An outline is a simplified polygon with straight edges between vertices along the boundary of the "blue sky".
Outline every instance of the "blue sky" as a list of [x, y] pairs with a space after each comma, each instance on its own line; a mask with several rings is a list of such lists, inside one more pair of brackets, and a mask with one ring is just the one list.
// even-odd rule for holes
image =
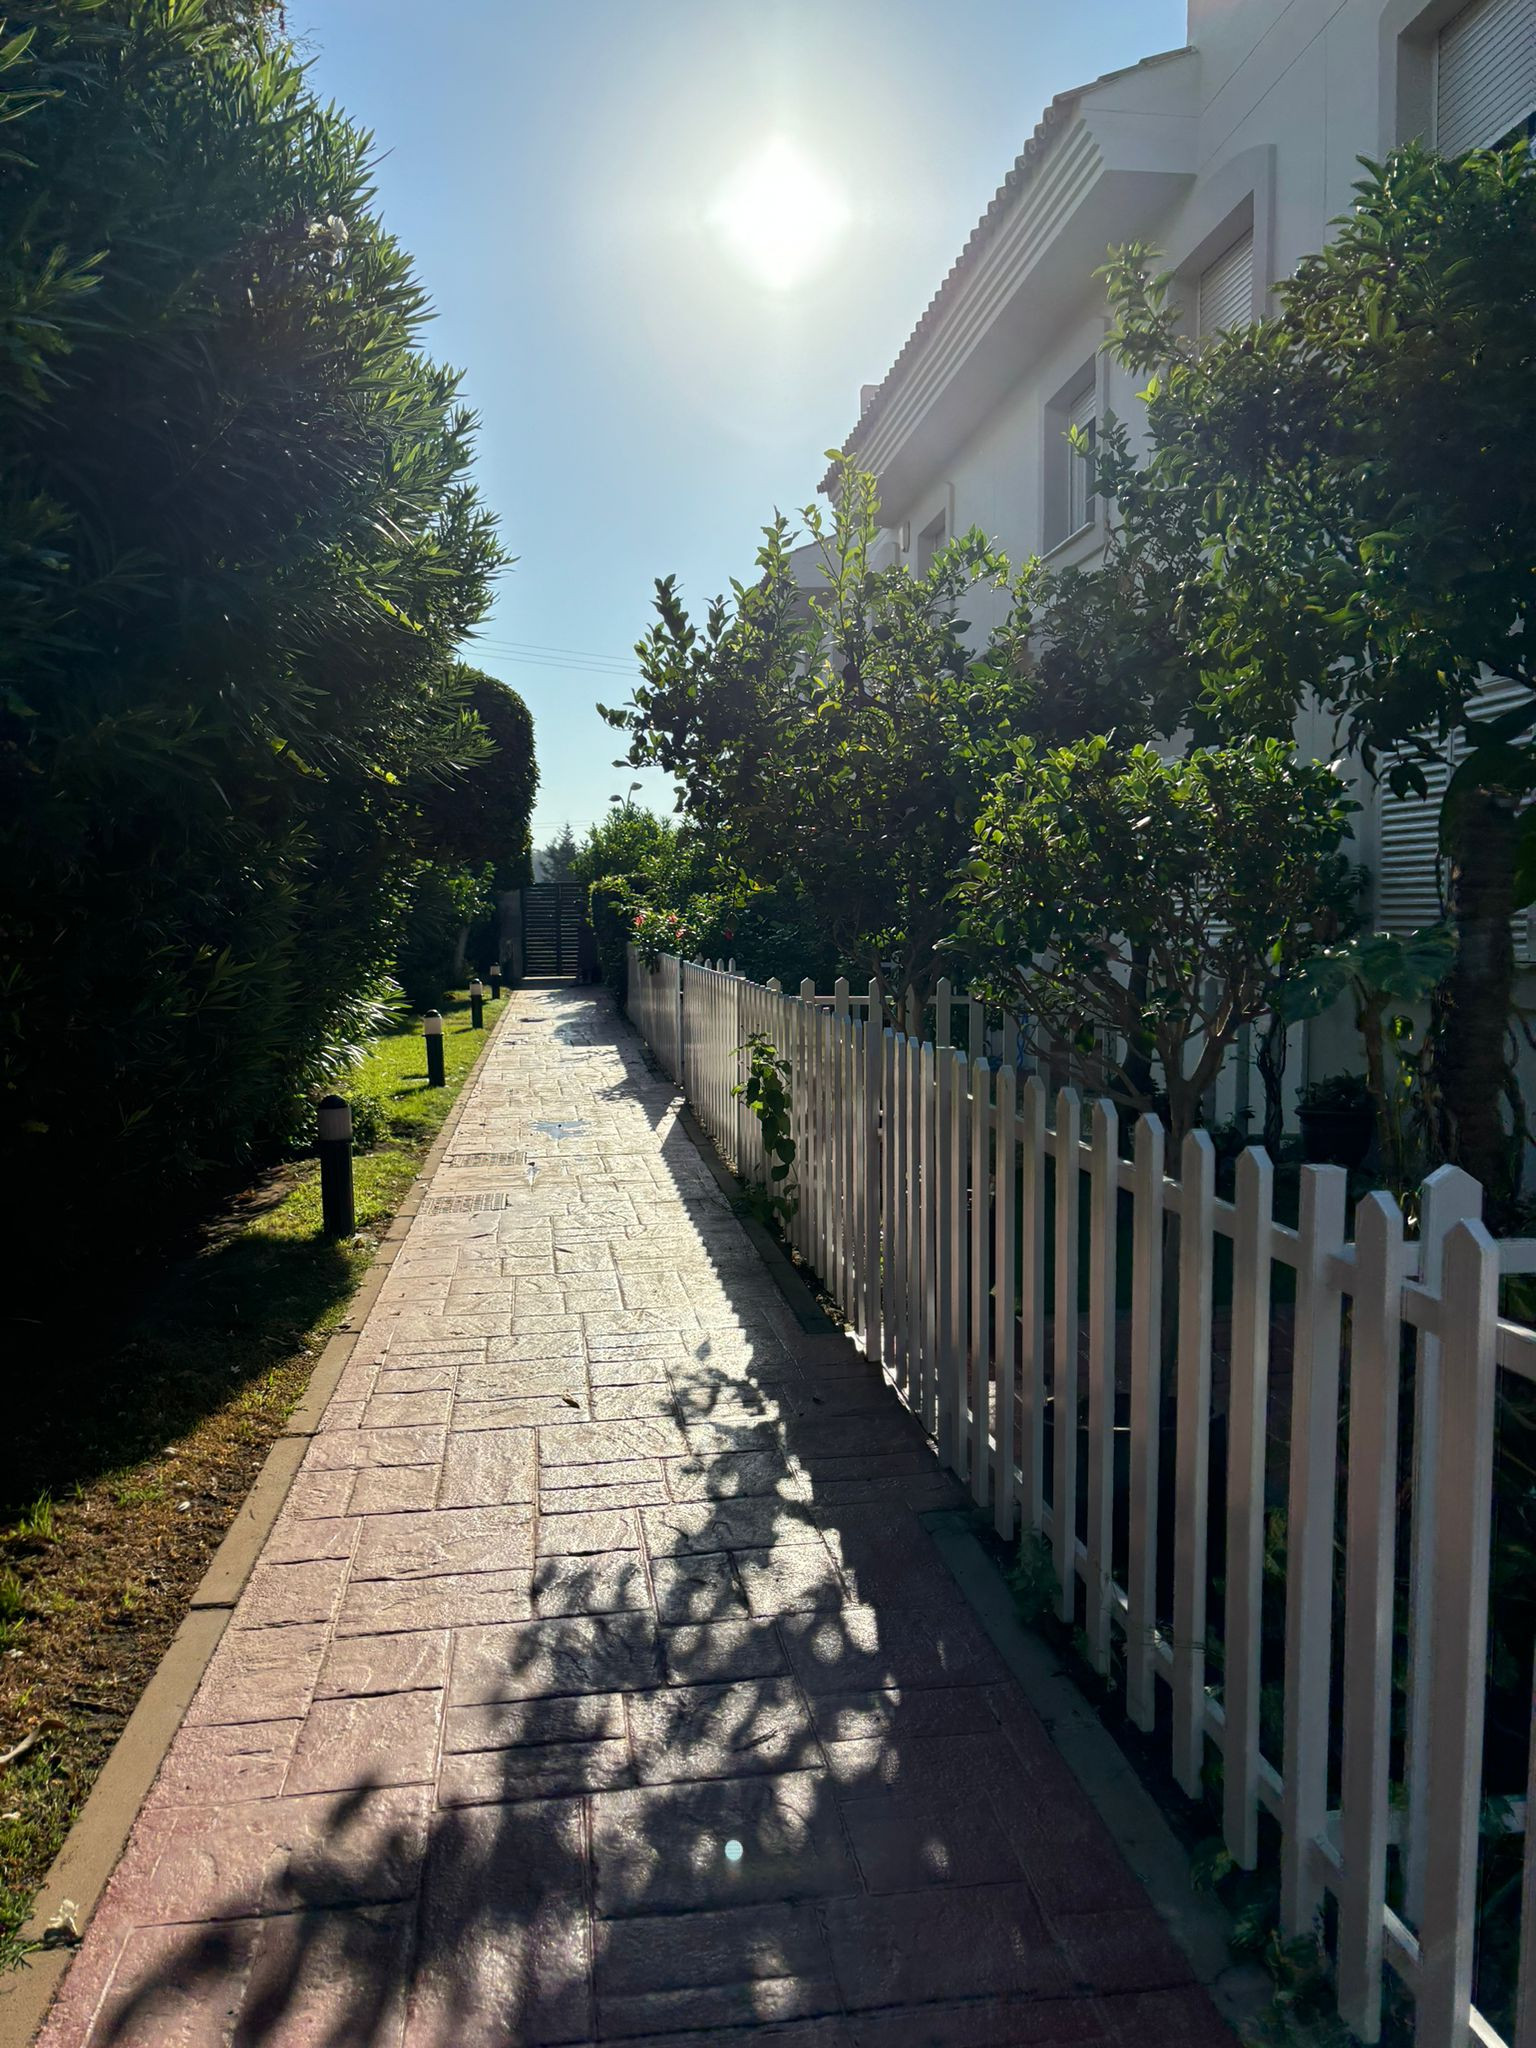
[[[647, 624], [653, 579], [674, 571], [695, 607], [751, 568], [757, 530], [777, 506], [792, 512], [813, 496], [825, 448], [844, 438], [856, 416], [859, 385], [882, 376], [1053, 93], [1184, 40], [1184, 0], [837, 0], [437, 0], [289, 0], [289, 26], [311, 59], [316, 87], [376, 134], [379, 202], [437, 305], [432, 351], [466, 371], [466, 395], [482, 416], [477, 477], [517, 565], [504, 576], [474, 659], [521, 691], [535, 716], [542, 782], [534, 829], [541, 844], [567, 818], [581, 831], [632, 778], [610, 765], [619, 748], [593, 707], [625, 698], [630, 649]], [[760, 220], [765, 168], [788, 198]], [[778, 257], [771, 280], [754, 267], [767, 244]], [[666, 809], [671, 797], [656, 777], [645, 794]]]

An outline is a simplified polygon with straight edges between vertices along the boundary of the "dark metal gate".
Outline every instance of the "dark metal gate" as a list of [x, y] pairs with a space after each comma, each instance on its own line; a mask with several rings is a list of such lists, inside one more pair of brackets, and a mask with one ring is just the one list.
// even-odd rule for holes
[[578, 972], [580, 935], [585, 915], [585, 889], [575, 884], [534, 884], [519, 891], [521, 918], [521, 973], [530, 979], [574, 975]]

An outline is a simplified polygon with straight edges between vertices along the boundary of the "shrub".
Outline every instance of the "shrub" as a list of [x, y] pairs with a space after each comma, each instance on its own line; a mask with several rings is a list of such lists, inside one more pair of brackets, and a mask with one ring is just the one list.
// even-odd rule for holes
[[456, 380], [416, 346], [428, 306], [403, 253], [372, 212], [367, 138], [308, 92], [300, 62], [255, 21], [210, 18], [201, 7], [24, 0], [10, 8], [11, 64], [0, 85], [10, 147], [0, 160], [0, 216], [27, 227], [0, 243], [0, 302], [15, 310], [0, 368], [7, 488], [0, 510], [0, 603], [8, 622], [6, 693], [0, 705], [0, 1108], [12, 1184], [35, 1217], [85, 1154], [116, 1219], [152, 1220], [158, 1192], [287, 1125], [293, 1102], [335, 1078], [375, 1020], [421, 851], [423, 803], [487, 750], [449, 652], [482, 611], [499, 550], [466, 479], [473, 420], [456, 401]]

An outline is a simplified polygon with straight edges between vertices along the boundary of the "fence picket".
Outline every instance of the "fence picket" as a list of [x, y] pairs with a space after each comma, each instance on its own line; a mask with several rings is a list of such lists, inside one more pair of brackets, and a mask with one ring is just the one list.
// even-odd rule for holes
[[797, 1123], [798, 1156], [802, 1163], [802, 1196], [796, 1216], [796, 1243], [802, 1257], [811, 1263], [816, 1211], [816, 1176], [818, 1164], [815, 1151], [813, 1114], [817, 1088], [812, 1067], [811, 1021], [814, 1016], [814, 982], [803, 978], [799, 985], [799, 1005], [795, 1015], [796, 1053], [793, 1072], [800, 1078], [793, 1090], [793, 1107]]
[[1090, 1663], [1103, 1676], [1111, 1669], [1114, 1444], [1116, 1411], [1115, 1365], [1118, 1186], [1118, 1116], [1112, 1104], [1101, 1097], [1093, 1109], [1090, 1189], [1088, 1403], [1088, 1490], [1085, 1621]]
[[1476, 1931], [1476, 1892], [1491, 1534], [1498, 1271], [1498, 1249], [1480, 1222], [1456, 1223], [1445, 1240], [1439, 1458], [1441, 1479], [1434, 1570], [1434, 1623], [1429, 1662], [1429, 1744], [1425, 1814], [1427, 1865], [1434, 1877], [1425, 1894], [1420, 1932], [1421, 1975], [1417, 1998], [1416, 2037], [1427, 2048], [1450, 2048], [1467, 2040]]
[[1045, 1229], [1046, 1100], [1043, 1081], [1036, 1075], [1027, 1079], [1020, 1107], [1017, 1130], [1021, 1144], [1021, 1255], [1022, 1350], [1019, 1425], [1024, 1520], [1026, 1527], [1038, 1534], [1044, 1527], [1044, 1470], [1046, 1406], [1044, 1313], [1046, 1293]]
[[1173, 1772], [1187, 1796], [1198, 1797], [1204, 1763], [1212, 1309], [1215, 1155], [1210, 1135], [1199, 1129], [1185, 1137], [1181, 1160], [1179, 1224], [1179, 1316], [1175, 1437], [1176, 1491], [1174, 1555]]
[[[1407, 1915], [1414, 1927], [1421, 1921], [1426, 1878], [1426, 1860], [1423, 1821], [1429, 1738], [1427, 1686], [1420, 1681], [1428, 1666], [1428, 1646], [1432, 1638], [1436, 1505], [1439, 1496], [1438, 1467], [1440, 1340], [1425, 1330], [1418, 1335], [1415, 1369], [1412, 1466], [1405, 1770], [1404, 1896]], [[1424, 1182], [1420, 1206], [1418, 1280], [1436, 1293], [1441, 1287], [1445, 1239], [1456, 1221], [1482, 1217], [1482, 1191], [1477, 1181], [1456, 1166], [1445, 1166], [1431, 1173]]]
[[993, 1490], [995, 1532], [1008, 1543], [1014, 1538], [1017, 1494], [1014, 1472], [1015, 1438], [1016, 1312], [1015, 1308], [1017, 1152], [1016, 1072], [1006, 1064], [998, 1069], [993, 1119], [995, 1135], [993, 1289], [993, 1375], [995, 1383], [995, 1456]]
[[1531, 1815], [1536, 1812], [1536, 1679], [1534, 1679], [1530, 1727], [1526, 1789], [1527, 1824], [1523, 1839], [1519, 1965], [1516, 2021], [1512, 2048], [1536, 2048], [1536, 1827], [1531, 1824]]
[[1139, 1119], [1135, 1135], [1130, 1410], [1129, 1548], [1127, 1623], [1127, 1707], [1134, 1725], [1148, 1733], [1156, 1726], [1155, 1698], [1159, 1481], [1162, 1398], [1162, 1348], [1165, 1133], [1160, 1122], [1145, 1114]]
[[963, 1428], [957, 1417], [958, 1396], [953, 1277], [956, 1257], [955, 1161], [959, 1151], [955, 1062], [956, 1055], [946, 1043], [935, 1048], [933, 1109], [935, 1142], [934, 1259], [935, 1324], [936, 1436], [941, 1456], [951, 1468], [958, 1471]]
[[860, 1258], [863, 1344], [867, 1358], [882, 1358], [884, 1342], [881, 1321], [882, 1110], [884, 1063], [883, 991], [878, 976], [870, 981], [864, 1037], [862, 1128], [862, 1225]]
[[969, 1063], [963, 1050], [950, 1050], [951, 1090], [949, 1106], [949, 1247], [946, 1278], [948, 1294], [946, 1379], [951, 1401], [951, 1465], [957, 1476], [964, 1481], [969, 1440], [968, 1383], [968, 1320], [969, 1258], [967, 1189], [970, 1117]]
[[1223, 1758], [1223, 1829], [1226, 1848], [1239, 1868], [1254, 1869], [1258, 1854], [1259, 1714], [1271, 1277], [1273, 1167], [1264, 1150], [1250, 1147], [1237, 1157], [1235, 1177], [1232, 1322], [1228, 1411], [1226, 1588], [1223, 1655], [1225, 1731]]
[[[968, 1219], [970, 1262], [969, 1339], [969, 1370], [971, 1429], [969, 1472], [972, 1497], [982, 1509], [987, 1505], [990, 1474], [991, 1409], [989, 1304], [993, 1239], [989, 1211], [994, 1182], [991, 1142], [990, 1068], [984, 1056], [971, 1059], [970, 1192]], [[972, 1004], [973, 1020], [979, 1005]]]
[[1315, 1847], [1326, 1826], [1332, 1621], [1331, 1614], [1339, 1386], [1340, 1292], [1328, 1268], [1332, 1249], [1344, 1242], [1347, 1174], [1339, 1167], [1307, 1166], [1301, 1172], [1287, 1532], [1285, 1695], [1280, 1927], [1288, 1940], [1311, 1934], [1323, 1898]]
[[1386, 1194], [1372, 1192], [1357, 1206], [1350, 1366], [1340, 1843], [1343, 1862], [1339, 1892], [1340, 1931], [1338, 1994], [1340, 2014], [1366, 2044], [1380, 2040], [1383, 1938], [1388, 1821], [1392, 1632], [1402, 1288], [1406, 1267], [1401, 1212]]
[[1075, 1615], [1077, 1577], [1076, 1548], [1078, 1373], [1078, 1315], [1081, 1097], [1070, 1087], [1058, 1091], [1054, 1141], [1055, 1175], [1055, 1283], [1053, 1305], [1053, 1376], [1051, 1405], [1053, 1444], [1052, 1544], [1059, 1589], [1058, 1613], [1070, 1625]]
[[930, 1435], [938, 1437], [939, 1323], [939, 1293], [937, 1262], [937, 1232], [941, 1181], [938, 1158], [936, 1119], [937, 1104], [935, 1046], [926, 1040], [919, 1047], [918, 1074], [921, 1199], [917, 1212], [918, 1256], [916, 1263], [920, 1328], [920, 1376], [923, 1424]]

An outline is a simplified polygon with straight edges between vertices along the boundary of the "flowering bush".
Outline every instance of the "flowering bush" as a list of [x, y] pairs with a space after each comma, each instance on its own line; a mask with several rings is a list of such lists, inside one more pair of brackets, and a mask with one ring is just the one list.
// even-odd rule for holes
[[643, 905], [636, 907], [633, 923], [633, 940], [640, 957], [653, 972], [663, 954], [673, 954], [685, 957], [694, 957], [701, 946], [702, 930], [700, 925], [678, 911]]

